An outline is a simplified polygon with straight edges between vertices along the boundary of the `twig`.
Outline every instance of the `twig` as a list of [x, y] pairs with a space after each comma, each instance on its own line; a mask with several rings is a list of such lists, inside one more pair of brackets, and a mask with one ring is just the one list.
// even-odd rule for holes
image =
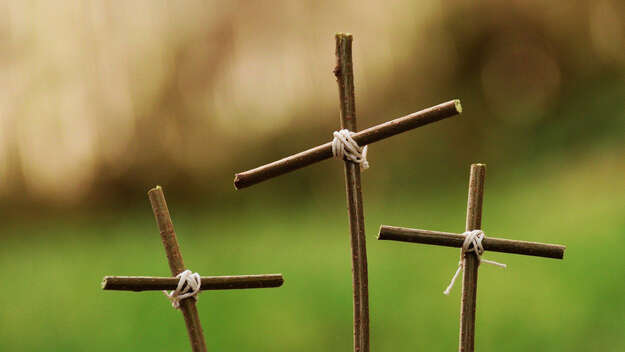
[[[475, 253], [469, 252], [463, 256], [463, 274], [460, 325], [460, 332], [459, 351], [464, 352], [474, 352], [475, 323], [476, 307], [476, 297], [479, 260]], [[471, 167], [468, 196], [466, 224], [466, 231], [476, 230], [481, 228], [482, 214], [482, 208], [484, 189], [486, 165], [482, 164], [472, 164]]]
[[[360, 173], [360, 165], [344, 159], [345, 183], [347, 194], [347, 199], [351, 239], [353, 283], [354, 331], [354, 352], [369, 352], [369, 318], [368, 295], [368, 279], [364, 220]], [[338, 85], [340, 101], [340, 112], [341, 128], [356, 131], [355, 99], [352, 57], [352, 35], [340, 33], [336, 35], [336, 57], [337, 63], [334, 72]]]
[[[379, 232], [378, 240], [388, 240], [453, 247], [461, 248], [465, 237], [460, 234], [398, 227], [382, 225]], [[533, 242], [503, 239], [488, 236], [483, 239], [482, 244], [485, 250], [499, 252], [516, 254], [559, 259], [563, 259], [564, 254], [566, 247], [561, 245], [537, 243]]]
[[[150, 190], [148, 194], [166, 253], [172, 276], [174, 276], [186, 270], [178, 245], [173, 225], [161, 186], [155, 188]], [[195, 299], [184, 299], [180, 301], [180, 308], [183, 314], [185, 322], [191, 343], [192, 351], [197, 352], [206, 352], [206, 346], [200, 321]]]
[[[356, 133], [352, 137], [361, 147], [419, 127], [450, 117], [460, 114], [463, 111], [459, 100], [452, 100], [396, 119], [377, 125]], [[235, 175], [234, 184], [236, 189], [242, 189], [272, 178], [307, 166], [333, 157], [332, 153], [331, 142], [324, 144], [299, 153], [259, 167]]]
[[[248, 289], [258, 288], [281, 287], [284, 281], [282, 274], [269, 274], [265, 275], [252, 275], [230, 276], [201, 277], [201, 290]], [[107, 290], [138, 291], [165, 290], [175, 290], [180, 279], [173, 277], [124, 276], [107, 276], [103, 278], [102, 289]]]

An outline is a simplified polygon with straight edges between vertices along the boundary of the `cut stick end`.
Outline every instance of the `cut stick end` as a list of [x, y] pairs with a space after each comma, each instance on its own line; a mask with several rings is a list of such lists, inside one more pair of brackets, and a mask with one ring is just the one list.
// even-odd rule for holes
[[560, 252], [558, 253], [559, 255], [558, 259], [564, 260], [562, 259], [564, 259], [565, 249], [566, 251], [566, 246], [563, 245]]
[[233, 182], [235, 190], [239, 190], [239, 189], [243, 188], [241, 184], [241, 180], [239, 174], [235, 174], [234, 180]]
[[159, 191], [162, 191], [162, 187], [159, 185], [157, 185], [157, 186], [153, 188], [148, 191], [148, 194]]
[[102, 281], [101, 284], [101, 289], [107, 289], [108, 283], [108, 278], [110, 277], [106, 276], [105, 276]]
[[383, 230], [385, 226], [386, 225], [380, 225], [379, 231], [377, 237], [378, 240], [383, 240], [384, 238]]
[[347, 33], [339, 32], [335, 34], [336, 38], [347, 38], [351, 39], [353, 37], [351, 33]]
[[455, 107], [458, 114], [461, 114], [463, 110], [461, 103], [462, 102], [458, 99], [455, 99], [454, 102]]

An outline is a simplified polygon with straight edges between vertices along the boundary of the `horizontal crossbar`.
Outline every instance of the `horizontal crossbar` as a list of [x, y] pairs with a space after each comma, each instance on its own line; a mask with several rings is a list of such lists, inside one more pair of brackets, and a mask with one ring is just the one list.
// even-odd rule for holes
[[[459, 100], [453, 100], [377, 125], [353, 134], [352, 137], [361, 147], [418, 127], [460, 114], [463, 111]], [[332, 143], [330, 142], [324, 144], [251, 170], [239, 173], [235, 175], [234, 184], [236, 189], [245, 188], [269, 179], [304, 167], [323, 160], [328, 159], [333, 157], [332, 150]]]
[[[379, 232], [378, 239], [417, 243], [461, 248], [463, 244], [465, 236], [461, 234], [406, 228], [382, 225]], [[525, 255], [543, 257], [558, 259], [563, 259], [566, 247], [561, 245], [512, 240], [490, 237], [485, 237], [482, 242], [484, 250], [499, 252]]]
[[[281, 287], [284, 281], [282, 274], [267, 274], [265, 275], [218, 276], [205, 276], [201, 277], [201, 290], [216, 290], [243, 289]], [[107, 290], [141, 291], [158, 290], [175, 290], [178, 285], [179, 279], [175, 277], [159, 277], [137, 276], [107, 276], [103, 278], [102, 289]]]

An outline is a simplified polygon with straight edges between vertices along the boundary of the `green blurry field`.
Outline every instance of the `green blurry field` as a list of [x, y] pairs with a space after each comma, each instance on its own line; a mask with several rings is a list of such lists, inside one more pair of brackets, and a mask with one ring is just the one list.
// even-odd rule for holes
[[[625, 170], [622, 155], [592, 156], [583, 161], [534, 168], [518, 175], [512, 170], [489, 169], [484, 207], [485, 234], [568, 245], [564, 261], [486, 252], [486, 258], [509, 264], [507, 270], [489, 266], [481, 267], [478, 294], [477, 348], [482, 351], [625, 351], [625, 242]], [[351, 349], [351, 288], [348, 234], [343, 198], [341, 193], [335, 199], [301, 204], [279, 204], [249, 205], [236, 214], [230, 209], [190, 209], [174, 202], [169, 203], [187, 267], [206, 275], [284, 273], [286, 284], [279, 289], [203, 292], [198, 304], [210, 351], [347, 351]], [[128, 212], [108, 211], [98, 216], [12, 225], [5, 231], [0, 252], [2, 274], [0, 309], [0, 351], [176, 351], [187, 350], [188, 342], [181, 314], [171, 308], [161, 293], [102, 292], [99, 285], [103, 275], [168, 275], [168, 267], [147, 199], [143, 208]], [[455, 287], [450, 297], [441, 295], [456, 267], [459, 250], [376, 240], [377, 227], [383, 224], [462, 232], [467, 192], [463, 183], [443, 190], [423, 184], [420, 192], [386, 194], [368, 198], [365, 176], [365, 193], [370, 282], [372, 351], [455, 350], [457, 343], [460, 285]]]

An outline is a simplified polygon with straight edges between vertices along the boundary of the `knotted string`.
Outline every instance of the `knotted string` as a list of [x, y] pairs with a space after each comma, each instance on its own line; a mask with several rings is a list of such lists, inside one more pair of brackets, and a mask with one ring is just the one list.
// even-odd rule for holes
[[506, 269], [506, 264], [499, 263], [494, 261], [483, 259], [481, 257], [484, 251], [482, 241], [485, 237], [485, 236], [482, 230], [473, 230], [462, 233], [465, 237], [461, 250], [461, 254], [457, 269], [450, 283], [443, 293], [448, 296], [455, 282], [460, 273], [464, 267], [464, 257], [467, 252], [473, 252], [476, 254], [478, 261], [478, 265], [482, 262], [493, 265], [499, 266]]
[[352, 137], [353, 132], [346, 129], [343, 129], [338, 131], [333, 132], [332, 151], [334, 157], [342, 158], [344, 157], [352, 162], [360, 164], [361, 171], [369, 168], [369, 164], [367, 160], [367, 154], [368, 146], [360, 147]]
[[180, 301], [187, 298], [192, 297], [197, 301], [197, 295], [200, 291], [201, 283], [201, 279], [199, 273], [193, 273], [189, 270], [185, 270], [176, 276], [179, 280], [176, 290], [170, 292], [164, 291], [163, 292], [172, 303], [172, 306], [176, 309], [180, 309]]

